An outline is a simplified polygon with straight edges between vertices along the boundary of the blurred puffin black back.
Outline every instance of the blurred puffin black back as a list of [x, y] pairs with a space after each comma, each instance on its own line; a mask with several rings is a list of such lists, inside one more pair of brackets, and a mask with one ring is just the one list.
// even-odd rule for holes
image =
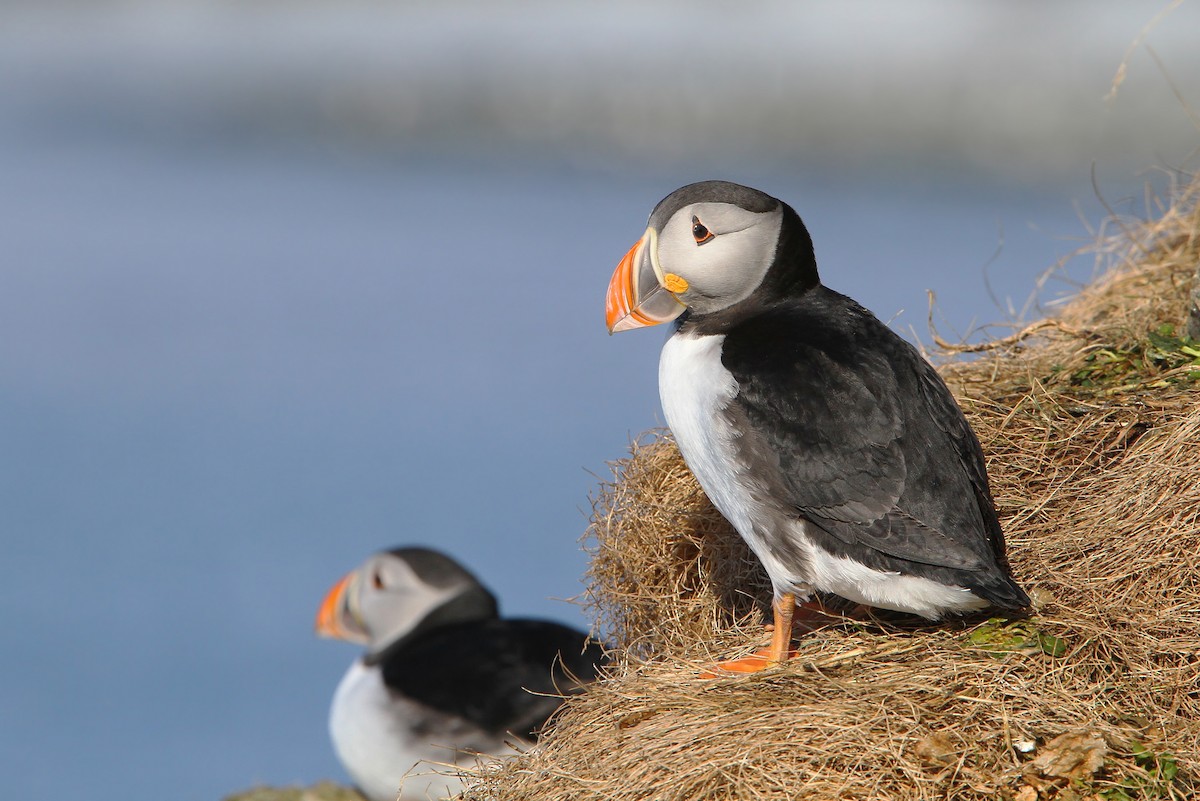
[[595, 679], [599, 670], [607, 661], [603, 648], [580, 631], [549, 621], [519, 619], [493, 619], [438, 627], [387, 653], [380, 665], [385, 685], [391, 690], [443, 713], [453, 714], [495, 734], [507, 732], [533, 741], [566, 696], [580, 691], [582, 685]]

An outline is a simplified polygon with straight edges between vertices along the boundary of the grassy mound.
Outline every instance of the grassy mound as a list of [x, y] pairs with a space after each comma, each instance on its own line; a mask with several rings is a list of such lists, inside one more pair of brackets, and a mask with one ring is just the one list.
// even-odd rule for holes
[[467, 798], [478, 799], [815, 799], [1143, 799], [1200, 797], [1200, 344], [1181, 335], [1200, 256], [1199, 182], [1186, 189], [1158, 221], [1125, 226], [1120, 236], [1102, 243], [1114, 267], [1054, 316], [1006, 339], [971, 348], [979, 357], [947, 364], [942, 371], [982, 442], [1016, 577], [1035, 597], [1037, 612], [1026, 621], [978, 620], [932, 626], [895, 618], [832, 616], [798, 641], [799, 657], [787, 666], [757, 675], [701, 680], [700, 665], [763, 645], [770, 584], [750, 552], [700, 491], [668, 435], [658, 431], [642, 438], [595, 499], [589, 542], [594, 553], [588, 595], [602, 633], [620, 648], [611, 676], [568, 702], [536, 750], [481, 774]]

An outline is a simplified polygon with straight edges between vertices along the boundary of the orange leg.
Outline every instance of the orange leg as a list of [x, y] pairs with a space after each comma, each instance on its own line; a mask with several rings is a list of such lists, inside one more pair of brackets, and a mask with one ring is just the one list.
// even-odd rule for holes
[[748, 673], [757, 672], [777, 665], [786, 661], [793, 656], [790, 646], [792, 630], [792, 622], [796, 607], [794, 594], [789, 593], [778, 597], [773, 601], [774, 624], [770, 646], [746, 657], [716, 663], [711, 671], [703, 671], [701, 678], [716, 678], [721, 672], [734, 673]]

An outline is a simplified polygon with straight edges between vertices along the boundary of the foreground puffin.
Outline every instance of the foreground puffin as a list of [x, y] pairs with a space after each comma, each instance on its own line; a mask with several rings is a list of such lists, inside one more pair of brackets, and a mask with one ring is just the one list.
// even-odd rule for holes
[[534, 742], [541, 727], [561, 703], [560, 695], [578, 690], [581, 683], [593, 679], [604, 659], [601, 648], [582, 633], [549, 621], [499, 619], [496, 599], [470, 572], [444, 554], [424, 548], [406, 547], [377, 553], [334, 585], [321, 604], [316, 621], [317, 634], [367, 645], [367, 652], [346, 672], [333, 698], [329, 725], [335, 751], [350, 777], [371, 801], [444, 798], [462, 790], [453, 765], [474, 766], [480, 756], [505, 756], [516, 752], [509, 743]]
[[676, 320], [674, 332], [663, 348], [658, 375], [665, 418], [684, 458], [711, 501], [734, 526], [764, 566], [773, 586], [774, 629], [770, 647], [751, 657], [719, 664], [728, 671], [751, 672], [788, 659], [794, 606], [820, 590], [863, 604], [934, 619], [991, 607], [1015, 611], [1030, 604], [1027, 595], [1011, 578], [979, 442], [939, 375], [920, 354], [858, 303], [820, 284], [810, 237], [799, 216], [787, 204], [759, 191], [729, 182], [709, 181], [686, 186], [668, 195], [652, 212], [646, 232], [618, 265], [607, 292], [606, 319], [610, 333]]

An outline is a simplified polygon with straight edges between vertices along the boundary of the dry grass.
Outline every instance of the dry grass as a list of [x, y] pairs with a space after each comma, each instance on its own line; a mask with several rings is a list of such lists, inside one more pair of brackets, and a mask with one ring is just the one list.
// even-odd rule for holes
[[537, 750], [483, 774], [470, 799], [593, 799], [1018, 799], [1180, 799], [1200, 796], [1200, 354], [1162, 327], [1180, 325], [1200, 252], [1199, 182], [1154, 222], [1132, 225], [1099, 246], [1114, 259], [1114, 267], [1050, 320], [942, 369], [983, 443], [1015, 573], [1036, 598], [1038, 612], [1026, 621], [972, 621], [936, 626], [872, 619], [833, 618], [798, 641], [799, 657], [786, 667], [753, 676], [700, 680], [698, 665], [761, 644], [769, 584], [746, 547], [700, 492], [669, 437], [655, 432], [636, 445], [595, 499], [589, 542], [594, 552], [588, 597], [601, 631], [620, 647], [612, 676], [568, 702]]

